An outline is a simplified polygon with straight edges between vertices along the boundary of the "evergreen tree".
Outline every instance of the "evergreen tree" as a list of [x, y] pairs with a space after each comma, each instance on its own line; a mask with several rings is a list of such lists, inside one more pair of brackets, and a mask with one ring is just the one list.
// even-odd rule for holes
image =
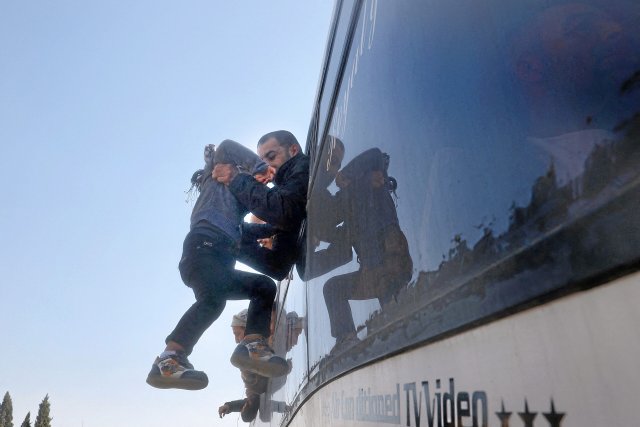
[[30, 416], [30, 412], [28, 412], [25, 418], [20, 427], [32, 427], [31, 425]]
[[0, 406], [0, 427], [13, 427], [13, 414], [12, 401], [8, 391], [7, 391], [4, 396], [2, 403]]
[[50, 412], [50, 403], [47, 394], [39, 406], [38, 413], [35, 422], [34, 427], [51, 427], [51, 422], [52, 418], [49, 416]]

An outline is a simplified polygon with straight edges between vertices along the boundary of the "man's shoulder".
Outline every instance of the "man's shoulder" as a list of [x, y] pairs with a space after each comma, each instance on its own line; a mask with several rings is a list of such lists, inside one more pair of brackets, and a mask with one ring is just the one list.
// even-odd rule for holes
[[284, 177], [296, 174], [300, 174], [309, 173], [310, 160], [308, 156], [301, 153], [288, 160], [281, 168], [282, 170], [282, 174]]
[[308, 155], [301, 153], [298, 154], [290, 159], [289, 163], [291, 163], [291, 167], [298, 168], [306, 168], [308, 169], [310, 161], [310, 159]]
[[274, 179], [275, 187], [284, 186], [290, 187], [294, 186], [307, 185], [309, 178], [309, 157], [303, 154], [298, 154], [287, 161], [278, 171]]

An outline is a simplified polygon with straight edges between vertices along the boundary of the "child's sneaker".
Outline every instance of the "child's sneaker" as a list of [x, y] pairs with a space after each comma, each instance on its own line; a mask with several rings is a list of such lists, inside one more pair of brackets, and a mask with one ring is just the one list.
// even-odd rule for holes
[[289, 370], [289, 366], [285, 360], [279, 356], [275, 356], [273, 351], [262, 336], [257, 334], [252, 334], [246, 336], [235, 349], [231, 357], [231, 361], [232, 365], [242, 370], [246, 370], [262, 376], [271, 378], [281, 376], [287, 374]]
[[146, 382], [151, 386], [162, 389], [174, 388], [188, 390], [199, 390], [205, 388], [208, 384], [208, 377], [204, 372], [195, 370], [193, 366], [188, 360], [186, 354], [182, 352], [169, 351], [163, 353], [155, 360], [149, 373]]

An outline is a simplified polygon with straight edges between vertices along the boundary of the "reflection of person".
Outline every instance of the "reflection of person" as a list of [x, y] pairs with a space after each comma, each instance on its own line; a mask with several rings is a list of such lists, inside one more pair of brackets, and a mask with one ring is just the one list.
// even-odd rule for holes
[[[308, 213], [310, 220], [307, 226], [305, 239], [308, 247], [302, 253], [296, 265], [300, 277], [306, 280], [320, 276], [352, 260], [352, 249], [350, 243], [338, 237], [343, 228], [335, 226], [343, 221], [336, 197], [330, 192], [329, 187], [334, 181], [341, 167], [345, 152], [344, 145], [341, 140], [332, 136], [328, 136], [325, 142], [325, 148], [322, 152], [314, 186], [309, 202]], [[321, 242], [329, 242], [327, 249], [315, 250]], [[307, 253], [313, 254], [307, 259]]]
[[332, 336], [336, 338], [336, 347], [355, 339], [356, 331], [352, 316], [349, 300], [359, 300], [377, 298], [383, 307], [408, 283], [412, 274], [412, 261], [409, 254], [407, 240], [400, 228], [397, 216], [395, 204], [390, 192], [395, 190], [395, 180], [387, 176], [388, 157], [377, 148], [373, 148], [362, 153], [348, 163], [337, 175], [335, 180], [339, 190], [335, 195], [333, 202], [339, 215], [335, 220], [343, 223], [337, 227], [328, 248], [310, 255], [307, 264], [311, 269], [311, 273], [324, 273], [326, 269], [316, 263], [313, 257], [326, 255], [333, 245], [343, 248], [335, 251], [343, 264], [351, 259], [351, 247], [356, 252], [359, 264], [358, 271], [332, 277], [325, 283], [323, 291], [329, 315]]
[[576, 179], [583, 174], [586, 160], [596, 146], [610, 144], [614, 139], [613, 128], [627, 116], [634, 104], [638, 108], [638, 99], [620, 97], [620, 88], [624, 81], [640, 68], [640, 51], [638, 45], [628, 34], [620, 23], [604, 11], [588, 4], [577, 2], [571, 2], [549, 7], [538, 14], [520, 29], [512, 42], [512, 62], [515, 75], [523, 87], [529, 109], [530, 144], [539, 149], [553, 166], [558, 186], [573, 183], [574, 197], [581, 192], [580, 184]]
[[[269, 379], [265, 377], [247, 371], [241, 370], [241, 377], [245, 386], [246, 398], [226, 402], [219, 407], [218, 413], [221, 418], [232, 412], [240, 412], [243, 422], [250, 422], [254, 420], [260, 407], [269, 408], [274, 411], [282, 412], [290, 408], [283, 402], [265, 400], [264, 394], [269, 386]], [[297, 343], [298, 336], [303, 332], [303, 319], [294, 312], [286, 313], [286, 331], [287, 351]], [[239, 343], [243, 339], [246, 326], [247, 310], [244, 309], [232, 317], [231, 326], [235, 341]], [[271, 388], [271, 393], [283, 386], [285, 382], [285, 377], [272, 379]], [[270, 329], [270, 342], [275, 336], [275, 320], [277, 313], [275, 302]], [[291, 369], [291, 363], [289, 359], [289, 369]]]
[[[272, 316], [271, 332], [270, 343], [273, 349], [279, 354], [286, 354], [297, 344], [298, 338], [304, 329], [304, 318], [299, 316], [295, 311], [287, 312], [279, 307], [278, 301], [275, 301]], [[260, 418], [262, 422], [270, 422], [272, 412], [277, 412], [282, 413], [290, 410], [291, 408], [286, 402], [282, 401], [271, 400], [270, 398], [287, 383], [287, 376], [269, 379], [269, 388], [267, 393], [263, 393], [260, 397]], [[276, 328], [276, 322], [278, 318], [278, 314], [280, 314], [280, 319], [285, 318], [284, 322], [285, 328]], [[289, 373], [293, 368], [292, 359], [290, 358], [286, 360], [289, 365]]]
[[[245, 386], [246, 398], [226, 402], [218, 408], [218, 413], [221, 418], [232, 412], [240, 412], [243, 422], [250, 422], [254, 420], [260, 406], [260, 395], [266, 391], [268, 383], [268, 378], [246, 371], [241, 371], [241, 377]], [[233, 316], [231, 327], [236, 343], [240, 343], [244, 337], [244, 333], [246, 328], [247, 315], [248, 311], [245, 309]]]
[[336, 209], [326, 209], [335, 204], [335, 198], [330, 192], [329, 188], [336, 178], [342, 165], [345, 153], [345, 148], [343, 142], [339, 139], [332, 136], [328, 136], [324, 146], [326, 147], [320, 160], [320, 167], [317, 173], [314, 188], [313, 196], [310, 201], [310, 210], [313, 210], [315, 214], [313, 224], [310, 224], [310, 230], [312, 237], [312, 243], [316, 244], [319, 241], [325, 241], [330, 242], [334, 240], [331, 236], [335, 232], [334, 228], [336, 223], [340, 222], [339, 214]]
[[[196, 301], [184, 314], [173, 331], [167, 336], [165, 350], [157, 357], [147, 378], [147, 383], [158, 388], [202, 389], [209, 383], [205, 372], [195, 370], [187, 358], [204, 331], [220, 316], [228, 299], [250, 299], [243, 352], [237, 349], [232, 356], [232, 363], [240, 361], [249, 368], [267, 372], [271, 375], [281, 375], [287, 366], [284, 360], [274, 355], [264, 340], [268, 336], [272, 304], [275, 298], [276, 288], [272, 280], [262, 275], [235, 270], [235, 249], [240, 239], [239, 226], [247, 210], [229, 191], [227, 187], [211, 179], [211, 171], [215, 163], [221, 160], [228, 162], [245, 171], [254, 171], [261, 163], [256, 155], [238, 143], [230, 140], [224, 140], [216, 150], [212, 144], [205, 148], [205, 170], [196, 180], [200, 193], [192, 211], [190, 230], [185, 239], [179, 268], [182, 279], [194, 292]], [[254, 358], [242, 357], [250, 352], [256, 354]]]
[[286, 323], [287, 327], [286, 336], [286, 352], [290, 351], [294, 346], [298, 344], [299, 335], [300, 336], [304, 330], [304, 318], [299, 316], [295, 311], [291, 311], [286, 314]]
[[[243, 224], [243, 238], [238, 260], [258, 271], [267, 274], [277, 280], [285, 279], [298, 256], [298, 236], [302, 222], [306, 216], [307, 191], [309, 176], [309, 158], [302, 153], [302, 149], [294, 135], [287, 131], [280, 130], [266, 134], [259, 139], [257, 148], [258, 154], [267, 164], [275, 170], [274, 187], [268, 188], [249, 176], [238, 174], [236, 169], [228, 165], [222, 164], [217, 165], [213, 172], [214, 179], [227, 185], [233, 195], [266, 224]], [[261, 247], [256, 240], [272, 236], [272, 249]]]

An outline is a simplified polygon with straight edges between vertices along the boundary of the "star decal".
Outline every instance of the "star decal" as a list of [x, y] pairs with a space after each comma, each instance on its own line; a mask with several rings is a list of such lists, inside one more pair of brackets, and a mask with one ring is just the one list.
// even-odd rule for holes
[[499, 418], [501, 422], [500, 427], [509, 427], [509, 419], [512, 413], [513, 412], [506, 412], [504, 406], [504, 402], [502, 399], [501, 404], [501, 412], [497, 412], [495, 413]]
[[553, 399], [551, 399], [551, 411], [548, 413], [543, 413], [543, 415], [547, 420], [549, 423], [551, 427], [560, 427], [561, 420], [562, 420], [565, 415], [565, 413], [560, 413], [556, 412], [554, 404]]
[[524, 423], [525, 427], [533, 427], [533, 421], [537, 414], [536, 412], [530, 412], [529, 409], [527, 400], [525, 398], [525, 412], [519, 412], [518, 415], [520, 416]]

